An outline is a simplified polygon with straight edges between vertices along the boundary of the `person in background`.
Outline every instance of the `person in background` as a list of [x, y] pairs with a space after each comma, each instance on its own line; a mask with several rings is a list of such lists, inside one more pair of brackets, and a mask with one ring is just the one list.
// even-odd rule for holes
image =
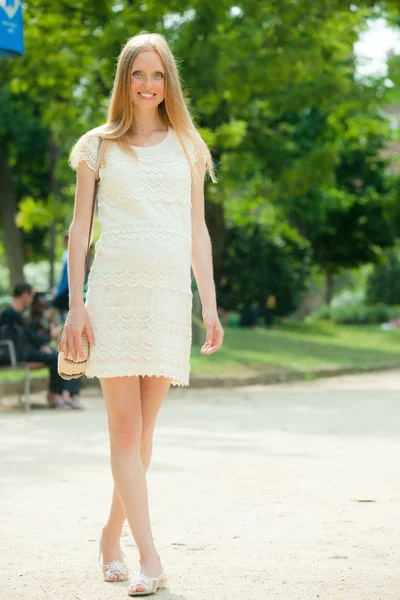
[[60, 311], [61, 317], [64, 322], [64, 313], [68, 312], [69, 306], [69, 296], [68, 273], [68, 246], [69, 234], [66, 230], [63, 235], [63, 239], [64, 251], [62, 257], [62, 264], [61, 277], [54, 297], [52, 301], [52, 306]]
[[47, 400], [50, 406], [61, 409], [68, 409], [75, 408], [62, 396], [65, 389], [65, 381], [59, 376], [57, 368], [58, 350], [49, 346], [51, 338], [58, 336], [58, 331], [54, 326], [50, 326], [50, 333], [46, 334], [36, 333], [24, 320], [23, 313], [31, 306], [35, 292], [33, 287], [25, 282], [15, 284], [11, 305], [0, 314], [0, 338], [14, 340], [17, 362], [42, 362], [48, 364], [50, 375], [49, 390], [47, 396]]
[[276, 297], [270, 294], [266, 299], [264, 305], [259, 307], [258, 312], [258, 318], [264, 319], [265, 325], [270, 329], [274, 328], [273, 317], [273, 312], [276, 307]]
[[[30, 316], [28, 325], [33, 332], [40, 335], [49, 336], [53, 342], [57, 342], [62, 329], [61, 325], [52, 326], [49, 312], [50, 308], [46, 295], [42, 292], [36, 292], [34, 296], [30, 309]], [[71, 380], [63, 380], [64, 388], [62, 392], [62, 396], [65, 403], [75, 408], [82, 408], [79, 402], [80, 384], [80, 379], [73, 379]]]
[[[38, 334], [43, 335], [51, 334], [51, 323], [48, 312], [49, 306], [45, 293], [41, 292], [35, 292], [32, 303], [30, 307], [30, 313], [27, 322], [28, 326]], [[61, 326], [54, 326], [52, 339], [55, 339], [54, 334], [60, 335], [61, 331]]]
[[[64, 251], [62, 257], [62, 266], [60, 280], [54, 296], [51, 303], [52, 308], [57, 310], [53, 310], [51, 316], [51, 320], [56, 323], [56, 322], [63, 325], [69, 309], [69, 294], [68, 271], [68, 252], [69, 232], [64, 230], [63, 239]], [[89, 250], [89, 258], [88, 267], [85, 273], [84, 284], [84, 300], [85, 298], [87, 281], [90, 268], [90, 263], [92, 262], [94, 251], [94, 247], [91, 243]]]
[[259, 306], [254, 303], [242, 311], [240, 321], [240, 327], [250, 327], [255, 329], [260, 327], [260, 319], [264, 320], [266, 326], [270, 329], [274, 328], [272, 311], [276, 306], [276, 300], [275, 296], [269, 295], [266, 299], [264, 305]]

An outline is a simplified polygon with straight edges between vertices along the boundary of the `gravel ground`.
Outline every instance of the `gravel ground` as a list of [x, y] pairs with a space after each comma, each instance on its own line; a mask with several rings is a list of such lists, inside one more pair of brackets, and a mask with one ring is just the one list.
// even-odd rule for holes
[[[154, 537], [169, 578], [169, 587], [156, 595], [161, 600], [304, 600], [400, 600], [400, 476], [400, 415], [399, 406], [400, 372], [345, 377], [298, 384], [228, 389], [172, 390], [162, 408], [157, 423], [152, 464], [148, 476], [149, 491]], [[97, 563], [97, 538], [108, 511], [112, 488], [105, 408], [98, 391], [90, 390], [85, 411], [57, 411], [36, 407], [28, 415], [11, 406], [0, 410], [1, 489], [0, 508], [2, 518], [0, 598], [6, 600], [98, 600], [127, 598], [127, 583], [104, 584]], [[127, 528], [121, 541], [133, 571], [138, 566], [136, 548]]]

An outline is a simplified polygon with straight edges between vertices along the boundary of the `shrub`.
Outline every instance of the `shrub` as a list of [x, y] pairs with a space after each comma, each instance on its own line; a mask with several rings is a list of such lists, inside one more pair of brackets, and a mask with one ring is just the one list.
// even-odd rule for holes
[[263, 307], [268, 297], [274, 296], [276, 305], [271, 311], [276, 317], [290, 314], [298, 307], [309, 269], [307, 261], [307, 251], [299, 246], [298, 242], [282, 235], [279, 240], [275, 238], [266, 226], [256, 225], [242, 225], [228, 228], [225, 248], [217, 291], [219, 306], [225, 310], [238, 312], [242, 312], [253, 306]]
[[375, 304], [379, 302], [388, 305], [397, 305], [400, 301], [400, 261], [398, 257], [398, 251], [392, 250], [385, 253], [386, 260], [375, 266], [367, 281], [366, 300], [369, 304]]
[[340, 307], [323, 307], [312, 314], [310, 318], [311, 321], [330, 320], [338, 324], [349, 324], [353, 325], [372, 324], [378, 324], [389, 321], [395, 318], [400, 318], [400, 306], [377, 305], [373, 306], [361, 305], [344, 306]]

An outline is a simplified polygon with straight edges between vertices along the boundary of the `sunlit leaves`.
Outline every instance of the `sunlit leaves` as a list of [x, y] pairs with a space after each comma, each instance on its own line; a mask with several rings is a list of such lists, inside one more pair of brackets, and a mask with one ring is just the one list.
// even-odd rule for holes
[[19, 211], [16, 217], [16, 224], [25, 231], [29, 232], [36, 228], [43, 228], [47, 226], [51, 220], [53, 216], [48, 206], [46, 206], [44, 202], [30, 197], [26, 197], [19, 203]]

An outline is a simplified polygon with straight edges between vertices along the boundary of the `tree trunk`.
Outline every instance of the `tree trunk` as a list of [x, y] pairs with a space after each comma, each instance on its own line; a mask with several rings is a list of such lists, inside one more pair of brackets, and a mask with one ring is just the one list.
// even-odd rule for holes
[[[55, 175], [56, 167], [60, 154], [60, 150], [58, 145], [54, 141], [50, 133], [47, 146], [50, 158], [50, 188], [53, 198], [53, 202], [59, 200], [60, 190], [60, 185]], [[49, 290], [53, 290], [55, 283], [55, 272], [54, 274], [55, 261], [56, 225], [56, 220], [54, 217], [50, 224], [49, 229]]]
[[9, 165], [7, 156], [0, 156], [0, 180], [2, 185], [2, 189], [0, 193], [0, 217], [2, 225], [6, 257], [9, 270], [9, 276], [10, 292], [12, 293], [15, 284], [24, 280], [23, 269], [24, 260], [23, 255], [23, 244], [21, 231], [16, 225], [15, 220], [17, 209], [17, 201], [14, 188], [11, 169]]
[[192, 322], [192, 345], [202, 345], [205, 341], [205, 332], [204, 328], [202, 324], [202, 310], [201, 301], [198, 289], [197, 288], [193, 290]]
[[54, 217], [49, 226], [49, 259], [49, 281], [48, 283], [49, 291], [53, 290], [55, 283], [55, 275], [54, 271], [55, 263], [55, 252], [56, 230], [56, 222]]
[[325, 272], [326, 276], [326, 304], [329, 306], [331, 302], [333, 297], [334, 287], [334, 273], [332, 267], [327, 267]]
[[212, 243], [212, 250], [214, 274], [216, 285], [218, 288], [220, 279], [220, 273], [222, 265], [222, 260], [225, 246], [226, 236], [226, 227], [224, 217], [224, 212], [222, 203], [217, 204], [206, 200], [205, 207], [205, 213], [206, 221]]

